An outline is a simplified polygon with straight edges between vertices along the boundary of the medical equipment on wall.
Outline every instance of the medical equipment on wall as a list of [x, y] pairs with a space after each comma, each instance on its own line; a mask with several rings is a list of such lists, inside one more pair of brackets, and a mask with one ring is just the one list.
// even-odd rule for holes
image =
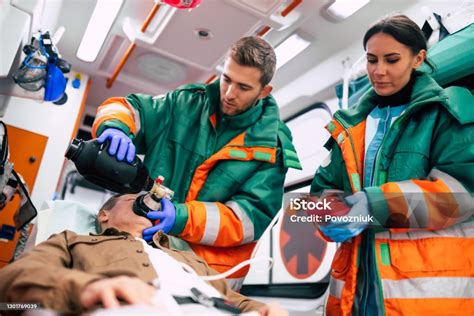
[[49, 102], [53, 102], [54, 104], [61, 105], [67, 102], [67, 95], [65, 92], [67, 80], [64, 75], [70, 71], [71, 65], [65, 60], [60, 57], [59, 53], [52, 40], [49, 32], [39, 32], [39, 34], [31, 38], [31, 42], [23, 47], [23, 51], [26, 56], [20, 67], [13, 75], [14, 82], [27, 91], [37, 92], [44, 88], [43, 100]]
[[13, 163], [9, 161], [9, 153], [7, 129], [5, 124], [0, 121], [0, 211], [2, 211], [5, 207], [13, 198], [15, 194], [19, 194], [21, 200], [20, 205], [14, 216], [14, 221], [16, 229], [19, 231], [25, 227], [37, 215], [37, 211], [30, 198], [28, 188], [22, 176], [16, 172], [13, 167]]
[[123, 161], [119, 161], [114, 157], [109, 155], [108, 150], [109, 142], [99, 144], [95, 139], [87, 141], [74, 139], [67, 150], [65, 156], [74, 162], [79, 173], [87, 180], [106, 189], [119, 193], [137, 193], [143, 191], [150, 191], [155, 184], [146, 167], [138, 156], [130, 163]]

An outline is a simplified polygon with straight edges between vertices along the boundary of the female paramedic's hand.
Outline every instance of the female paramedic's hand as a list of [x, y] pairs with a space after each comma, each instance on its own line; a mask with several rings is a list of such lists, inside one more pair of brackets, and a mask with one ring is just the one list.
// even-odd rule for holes
[[83, 307], [87, 309], [100, 302], [105, 308], [112, 308], [120, 306], [119, 299], [129, 304], [151, 305], [156, 289], [143, 281], [135, 277], [120, 276], [116, 277], [98, 280], [90, 283], [85, 286], [80, 295], [80, 301]]
[[330, 221], [328, 224], [320, 227], [321, 232], [327, 237], [336, 242], [343, 242], [358, 235], [371, 224], [371, 225], [375, 224], [369, 220], [374, 217], [370, 215], [367, 197], [365, 192], [361, 191], [345, 198], [347, 205], [351, 207], [348, 213], [342, 216], [341, 215], [334, 217], [341, 219], [345, 216], [349, 216], [349, 218], [358, 219], [362, 220], [354, 222], [341, 220]]
[[116, 155], [118, 161], [122, 161], [126, 157], [127, 162], [131, 163], [134, 159], [136, 151], [135, 147], [131, 139], [122, 131], [118, 129], [114, 128], [106, 128], [102, 133], [97, 139], [100, 144], [104, 143], [106, 140], [110, 139], [109, 151], [109, 155], [114, 156]]
[[172, 228], [175, 222], [176, 216], [176, 211], [175, 207], [171, 201], [165, 197], [161, 201], [161, 211], [152, 211], [148, 212], [147, 216], [151, 221], [159, 220], [159, 223], [152, 227], [148, 228], [143, 231], [143, 236], [146, 241], [150, 241], [155, 233], [161, 230], [165, 233], [168, 233]]

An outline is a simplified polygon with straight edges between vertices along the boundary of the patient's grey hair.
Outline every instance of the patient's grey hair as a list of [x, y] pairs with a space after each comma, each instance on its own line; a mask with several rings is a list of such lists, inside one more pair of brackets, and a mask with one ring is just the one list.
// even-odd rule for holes
[[100, 224], [98, 215], [101, 210], [107, 211], [111, 210], [115, 206], [117, 202], [119, 197], [123, 196], [123, 194], [116, 194], [108, 199], [101, 207], [98, 212], [96, 218], [96, 229], [99, 234], [100, 232], [101, 234], [102, 230], [101, 224]]

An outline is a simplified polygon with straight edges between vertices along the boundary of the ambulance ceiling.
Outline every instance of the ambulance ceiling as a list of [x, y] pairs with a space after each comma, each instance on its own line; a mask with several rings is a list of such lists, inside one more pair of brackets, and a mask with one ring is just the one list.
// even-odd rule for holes
[[[71, 63], [74, 69], [91, 75], [93, 83], [87, 103], [96, 106], [109, 96], [125, 95], [131, 92], [141, 92], [153, 94], [160, 94], [190, 82], [204, 82], [213, 75], [218, 75], [226, 51], [230, 44], [242, 36], [255, 34], [265, 25], [272, 26], [271, 31], [264, 36], [274, 47], [295, 32], [311, 41], [311, 45], [295, 58], [280, 68], [273, 82], [277, 91], [306, 71], [355, 41], [359, 42], [368, 25], [381, 16], [396, 11], [403, 11], [415, 2], [411, 0], [402, 1], [373, 0], [354, 15], [337, 23], [327, 17], [326, 9], [334, 0], [304, 0], [284, 18], [280, 13], [296, 1], [290, 0], [203, 0], [198, 8], [191, 10], [178, 10], [162, 5], [145, 34], [139, 34], [139, 30], [154, 4], [153, 0], [125, 0], [97, 57], [94, 62], [85, 62], [76, 57], [78, 48], [96, 4], [96, 0], [25, 0], [32, 2], [44, 2], [41, 25], [53, 32], [63, 25], [66, 30], [58, 46], [63, 57]], [[106, 88], [106, 81], [112, 74], [131, 43], [130, 39], [135, 39], [136, 46], [110, 89]], [[207, 32], [209, 36], [205, 38], [199, 37], [199, 31]]]

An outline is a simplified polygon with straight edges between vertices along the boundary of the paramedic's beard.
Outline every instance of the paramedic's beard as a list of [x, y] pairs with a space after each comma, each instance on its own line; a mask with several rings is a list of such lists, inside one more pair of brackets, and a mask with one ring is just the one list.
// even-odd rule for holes
[[249, 109], [256, 105], [258, 101], [258, 96], [251, 101], [251, 102], [247, 103], [247, 105], [243, 106], [240, 107], [233, 102], [228, 102], [224, 99], [226, 98], [221, 98], [219, 106], [221, 111], [224, 115], [231, 116], [235, 116], [245, 112]]

